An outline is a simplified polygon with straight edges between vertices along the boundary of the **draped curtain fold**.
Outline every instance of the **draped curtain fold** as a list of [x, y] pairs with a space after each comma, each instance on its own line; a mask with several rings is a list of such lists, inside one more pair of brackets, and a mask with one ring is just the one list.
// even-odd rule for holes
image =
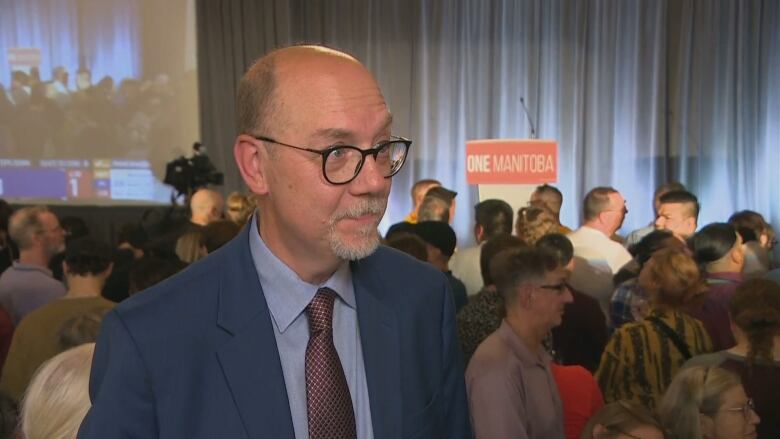
[[239, 78], [253, 60], [274, 47], [298, 42], [321, 43], [350, 52], [365, 63], [376, 76], [395, 119], [394, 132], [415, 140], [405, 169], [396, 176], [384, 225], [401, 220], [411, 207], [409, 188], [416, 179], [433, 177], [459, 192], [456, 227], [461, 243], [471, 239], [472, 206], [477, 200], [476, 190], [465, 182], [465, 141], [475, 138], [528, 138], [531, 132], [519, 99], [526, 101], [540, 137], [559, 141], [560, 168], [558, 185], [564, 194], [563, 222], [573, 227], [580, 223], [581, 199], [589, 189], [598, 185], [613, 185], [625, 195], [631, 209], [622, 231], [642, 226], [652, 220], [651, 193], [663, 181], [680, 180], [698, 194], [703, 205], [700, 224], [725, 220], [735, 209], [752, 208], [780, 227], [780, 172], [780, 5], [774, 1], [681, 0], [669, 1], [474, 0], [402, 1], [362, 0], [316, 1], [295, 0], [197, 0], [199, 65], [203, 138], [226, 173], [229, 189], [241, 187], [230, 150], [234, 137], [234, 91]]

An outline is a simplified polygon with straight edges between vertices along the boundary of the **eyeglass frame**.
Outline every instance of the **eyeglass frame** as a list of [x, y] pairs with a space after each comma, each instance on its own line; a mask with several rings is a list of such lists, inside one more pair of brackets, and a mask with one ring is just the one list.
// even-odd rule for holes
[[538, 288], [544, 289], [546, 290], [555, 292], [559, 296], [564, 294], [570, 288], [566, 282], [562, 282], [559, 284], [554, 285], [546, 284], [538, 285]]
[[[317, 154], [322, 157], [322, 175], [328, 183], [335, 185], [343, 185], [348, 184], [354, 180], [359, 174], [363, 166], [368, 155], [373, 155], [375, 162], [379, 153], [383, 148], [392, 143], [401, 143], [405, 145], [403, 161], [393, 173], [383, 178], [391, 178], [401, 170], [406, 161], [412, 141], [408, 139], [398, 136], [392, 136], [392, 140], [383, 141], [373, 147], [365, 150], [352, 145], [332, 145], [320, 150], [283, 143], [266, 136], [259, 136], [250, 134], [250, 136], [257, 140]], [[352, 177], [346, 181], [342, 182], [334, 182], [328, 176], [325, 167], [328, 157], [335, 151], [341, 149], [349, 149], [358, 151], [361, 155], [361, 159]]]
[[751, 412], [755, 413], [756, 410], [754, 401], [752, 398], [748, 398], [746, 402], [743, 406], [739, 407], [726, 408], [722, 408], [709, 413], [701, 412], [707, 415], [711, 416], [718, 412], [733, 412], [731, 413], [741, 412], [745, 420], [749, 420]]

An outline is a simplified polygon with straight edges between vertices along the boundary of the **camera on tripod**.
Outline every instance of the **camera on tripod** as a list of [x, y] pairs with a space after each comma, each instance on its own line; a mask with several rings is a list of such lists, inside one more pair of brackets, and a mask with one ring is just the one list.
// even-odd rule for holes
[[185, 195], [189, 200], [189, 196], [197, 190], [208, 185], [222, 185], [224, 182], [224, 174], [218, 171], [210, 159], [206, 154], [206, 148], [202, 146], [200, 142], [193, 143], [193, 154], [190, 158], [182, 156], [168, 163], [167, 162], [164, 183], [173, 187], [176, 191], [177, 195]]

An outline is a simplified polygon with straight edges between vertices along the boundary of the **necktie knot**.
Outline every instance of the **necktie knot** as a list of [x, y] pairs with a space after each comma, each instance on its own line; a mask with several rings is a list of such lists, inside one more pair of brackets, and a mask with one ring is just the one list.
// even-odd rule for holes
[[332, 290], [328, 288], [320, 288], [310, 303], [306, 308], [306, 311], [310, 327], [310, 332], [313, 333], [328, 329], [332, 329], [332, 319], [334, 304], [336, 293]]

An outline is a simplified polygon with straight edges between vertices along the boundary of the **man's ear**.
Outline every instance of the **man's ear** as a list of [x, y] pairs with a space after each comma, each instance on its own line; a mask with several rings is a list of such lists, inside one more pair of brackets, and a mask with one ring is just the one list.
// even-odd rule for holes
[[693, 217], [690, 217], [685, 220], [689, 228], [692, 232], [690, 233], [692, 234], [696, 232], [697, 225], [697, 221], [696, 217], [691, 216]]
[[739, 266], [744, 266], [745, 255], [746, 249], [744, 243], [742, 245], [736, 248], [732, 249], [730, 256], [733, 262]]
[[517, 302], [522, 308], [526, 309], [530, 308], [532, 300], [532, 295], [533, 289], [531, 285], [527, 284], [524, 284], [517, 287]]
[[234, 146], [234, 157], [240, 173], [245, 183], [252, 193], [263, 195], [267, 194], [269, 190], [267, 182], [267, 177], [265, 172], [266, 166], [264, 166], [270, 159], [266, 149], [259, 146], [259, 142], [250, 136], [241, 133], [236, 139]]
[[477, 243], [481, 242], [483, 237], [484, 232], [484, 228], [480, 225], [476, 224], [474, 228], [474, 236]]

